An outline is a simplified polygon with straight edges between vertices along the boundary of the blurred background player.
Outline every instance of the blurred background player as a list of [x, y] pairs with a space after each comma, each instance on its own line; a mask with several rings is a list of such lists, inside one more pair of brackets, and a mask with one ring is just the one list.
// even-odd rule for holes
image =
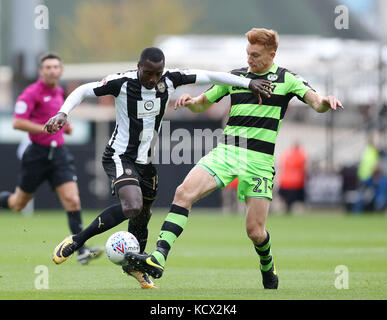
[[246, 35], [248, 41], [247, 48], [248, 66], [231, 72], [243, 78], [270, 81], [270, 89], [257, 98], [248, 90], [238, 87], [217, 85], [194, 99], [189, 94], [183, 94], [176, 102], [175, 106], [187, 106], [192, 112], [202, 112], [227, 95], [231, 95], [231, 107], [229, 120], [224, 131], [224, 135], [218, 146], [200, 160], [196, 166], [191, 170], [177, 189], [169, 212], [163, 224], [158, 238], [156, 250], [151, 255], [126, 253], [128, 264], [157, 278], [162, 276], [168, 254], [174, 243], [184, 230], [193, 203], [217, 189], [222, 188], [238, 177], [238, 198], [246, 203], [246, 231], [259, 258], [264, 289], [278, 289], [278, 276], [275, 268], [271, 251], [271, 238], [265, 228], [266, 221], [272, 196], [274, 169], [274, 149], [277, 135], [280, 128], [290, 99], [295, 96], [309, 105], [316, 111], [320, 113], [344, 107], [334, 96], [321, 97], [302, 79], [284, 68], [277, 66], [274, 61], [278, 46], [278, 33], [272, 30], [252, 28]]
[[[0, 192], [0, 207], [16, 211], [21, 211], [33, 197], [38, 187], [47, 180], [58, 196], [67, 213], [69, 226], [72, 233], [79, 233], [82, 229], [81, 206], [77, 182], [76, 170], [74, 164], [74, 159], [64, 144], [63, 134], [71, 134], [73, 129], [70, 122], [55, 134], [51, 135], [44, 131], [44, 125], [47, 120], [58, 112], [64, 101], [64, 90], [58, 85], [63, 69], [59, 55], [50, 52], [40, 58], [39, 73], [40, 77], [36, 82], [28, 86], [17, 99], [15, 106], [13, 128], [28, 132], [31, 142], [22, 155], [21, 171], [19, 184], [13, 193], [6, 191]], [[77, 259], [80, 264], [87, 264], [89, 260], [98, 256], [103, 252], [103, 248], [89, 248], [84, 245], [78, 248], [78, 254]]]
[[[112, 193], [117, 195], [120, 202], [107, 208], [86, 228], [80, 232], [65, 238], [54, 250], [53, 259], [55, 263], [59, 264], [63, 262], [89, 238], [106, 231], [129, 219], [128, 231], [138, 239], [140, 246], [140, 253], [144, 252], [148, 237], [148, 224], [151, 217], [151, 207], [156, 197], [158, 182], [157, 171], [151, 161], [154, 154], [155, 143], [167, 105], [171, 95], [177, 87], [188, 84], [211, 84], [219, 83], [233, 85], [245, 88], [250, 88], [256, 93], [263, 88], [260, 82], [235, 76], [227, 73], [198, 70], [194, 72], [183, 72], [178, 70], [164, 71], [165, 59], [163, 52], [158, 48], [152, 47], [143, 49], [136, 70], [133, 70], [108, 76], [101, 81], [84, 84], [73, 91], [66, 100], [59, 112], [46, 123], [46, 131], [54, 134], [67, 124], [67, 114], [85, 98], [109, 95], [115, 96], [116, 126], [103, 154], [103, 166], [106, 173], [112, 182]], [[146, 274], [124, 266], [123, 271], [137, 279], [142, 288], [155, 288], [153, 283]]]
[[279, 182], [279, 194], [285, 203], [286, 213], [291, 213], [293, 204], [297, 202], [304, 202], [304, 191], [306, 175], [306, 156], [305, 152], [299, 143], [295, 142], [292, 146], [281, 155], [280, 163]]
[[380, 151], [375, 141], [375, 138], [371, 137], [368, 144], [363, 152], [358, 168], [357, 173], [358, 179], [361, 184], [368, 180], [373, 174], [375, 170], [378, 166], [381, 159], [380, 155]]
[[386, 210], [387, 206], [387, 178], [383, 170], [381, 160], [376, 166], [370, 177], [363, 181], [362, 181], [358, 191], [357, 198], [353, 209], [354, 213], [360, 213], [364, 211], [373, 212], [382, 212]]

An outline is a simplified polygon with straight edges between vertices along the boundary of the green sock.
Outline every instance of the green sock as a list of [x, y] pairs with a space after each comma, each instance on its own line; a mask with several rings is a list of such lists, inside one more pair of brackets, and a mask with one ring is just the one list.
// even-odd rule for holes
[[182, 207], [172, 204], [170, 211], [167, 216], [163, 224], [158, 238], [156, 251], [153, 252], [152, 255], [157, 261], [160, 265], [164, 266], [166, 261], [167, 256], [175, 241], [180, 235], [184, 229], [186, 225], [188, 219], [188, 215], [189, 211]]
[[259, 256], [260, 260], [260, 269], [263, 271], [268, 271], [273, 265], [273, 260], [271, 250], [271, 245], [270, 236], [268, 232], [267, 233], [267, 237], [262, 243], [258, 245], [254, 245], [256, 251]]

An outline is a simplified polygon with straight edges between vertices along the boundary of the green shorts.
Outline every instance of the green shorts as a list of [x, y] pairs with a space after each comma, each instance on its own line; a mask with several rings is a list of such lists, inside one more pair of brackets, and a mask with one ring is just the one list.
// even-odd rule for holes
[[246, 197], [265, 198], [272, 200], [272, 196], [273, 182], [275, 171], [273, 166], [261, 164], [253, 161], [247, 157], [247, 153], [241, 148], [220, 144], [200, 160], [196, 165], [204, 168], [216, 179], [219, 188], [225, 187], [238, 177], [238, 199], [241, 201], [245, 201]]

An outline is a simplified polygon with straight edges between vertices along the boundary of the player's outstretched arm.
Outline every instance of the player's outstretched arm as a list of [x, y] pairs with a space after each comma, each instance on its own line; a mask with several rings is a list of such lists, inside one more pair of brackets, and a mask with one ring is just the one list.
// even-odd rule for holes
[[271, 85], [271, 81], [266, 80], [262, 79], [250, 79], [223, 72], [208, 71], [200, 70], [196, 70], [196, 75], [197, 77], [196, 84], [211, 84], [226, 85], [239, 86], [244, 88], [249, 89], [258, 97], [260, 103], [262, 103], [260, 93], [269, 98], [273, 90], [273, 86]]
[[205, 95], [206, 94], [200, 94], [202, 95], [193, 98], [188, 94], [184, 93], [177, 99], [175, 103], [174, 108], [176, 110], [180, 107], [188, 107], [192, 112], [196, 113], [200, 113], [206, 111], [213, 103], [209, 101]]
[[305, 95], [304, 97], [304, 101], [316, 111], [320, 113], [323, 113], [331, 109], [334, 110], [340, 109], [344, 109], [343, 105], [342, 104], [336, 97], [332, 96], [324, 96], [326, 97], [321, 96], [313, 90], [308, 90]]
[[98, 84], [94, 82], [92, 83], [88, 83], [80, 86], [73, 91], [67, 98], [61, 108], [56, 115], [48, 120], [44, 126], [44, 130], [48, 133], [52, 134], [57, 132], [62, 129], [62, 128], [67, 122], [67, 116], [71, 110], [81, 103], [86, 97], [94, 97], [96, 96], [93, 90], [96, 86]]

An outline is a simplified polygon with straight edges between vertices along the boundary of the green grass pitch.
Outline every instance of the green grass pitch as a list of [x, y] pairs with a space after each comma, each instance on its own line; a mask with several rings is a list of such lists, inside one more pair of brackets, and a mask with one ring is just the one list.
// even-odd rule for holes
[[[245, 234], [244, 219], [241, 215], [225, 215], [193, 209], [185, 230], [172, 249], [162, 278], [155, 281], [159, 289], [142, 291], [135, 280], [122, 274], [120, 268], [109, 261], [105, 255], [86, 266], [78, 265], [75, 256], [59, 266], [51, 261], [52, 250], [69, 232], [65, 212], [38, 211], [30, 217], [4, 210], [0, 211], [0, 299], [47, 299], [73, 299], [182, 300], [257, 300], [281, 299], [314, 300], [387, 299], [387, 216], [371, 214], [357, 216], [316, 213], [300, 216], [269, 216], [267, 226], [272, 238], [272, 249], [280, 280], [279, 290], [263, 290], [256, 252]], [[154, 249], [158, 233], [167, 211], [155, 210], [149, 226], [148, 252]], [[113, 232], [127, 229], [127, 221], [113, 229], [89, 240], [88, 246], [104, 245], [106, 240]], [[335, 283], [344, 273], [335, 273], [336, 266], [344, 265], [348, 271], [348, 289], [337, 289]], [[83, 222], [86, 227], [96, 216], [97, 211], [83, 211]], [[38, 288], [42, 274], [41, 268], [46, 270], [48, 288]]]

